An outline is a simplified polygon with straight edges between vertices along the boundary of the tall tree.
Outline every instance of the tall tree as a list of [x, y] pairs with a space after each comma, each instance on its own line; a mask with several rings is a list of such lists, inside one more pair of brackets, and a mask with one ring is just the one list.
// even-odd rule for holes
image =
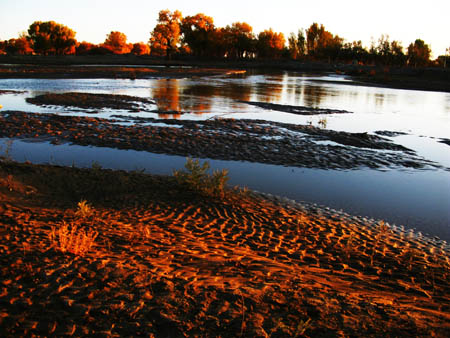
[[308, 54], [314, 57], [319, 59], [321, 58], [336, 59], [338, 56], [343, 44], [343, 39], [336, 35], [331, 34], [329, 31], [325, 30], [324, 26], [313, 23], [306, 31], [306, 36], [307, 40], [306, 42]]
[[307, 51], [309, 55], [311, 55], [315, 53], [319, 47], [319, 42], [325, 30], [323, 25], [318, 25], [317, 23], [313, 23], [306, 31], [307, 43], [306, 41], [307, 47]]
[[265, 58], [279, 58], [281, 55], [285, 46], [285, 39], [283, 33], [279, 33], [275, 32], [270, 28], [269, 30], [265, 30], [258, 34], [258, 38], [256, 46], [258, 57]]
[[253, 52], [254, 41], [255, 37], [253, 33], [253, 29], [248, 23], [242, 22], [234, 22], [231, 26], [227, 26], [223, 31], [225, 36], [224, 41], [227, 54], [228, 57], [237, 58], [242, 58], [250, 56]]
[[215, 44], [214, 40], [216, 31], [212, 17], [207, 16], [201, 13], [186, 17], [182, 20], [181, 29], [183, 37], [183, 42], [186, 43], [194, 55], [199, 56], [209, 56], [213, 54], [213, 47]]
[[182, 15], [180, 11], [171, 12], [168, 10], [163, 10], [159, 12], [157, 24], [151, 33], [151, 36], [149, 42], [152, 52], [153, 53], [161, 55], [165, 55], [169, 58], [174, 53], [178, 51], [180, 40], [180, 26], [182, 19]]
[[127, 38], [125, 34], [117, 31], [111, 31], [107, 36], [104, 43], [103, 42], [103, 46], [111, 50], [113, 53], [118, 54], [125, 54], [130, 52], [132, 47], [127, 42]]
[[401, 42], [395, 40], [391, 42], [390, 50], [391, 48], [391, 64], [397, 66], [402, 66], [404, 65], [406, 61], [406, 57], [403, 51], [403, 47], [401, 43]]
[[297, 35], [291, 33], [288, 39], [289, 51], [291, 58], [296, 59], [305, 55], [306, 51], [306, 39], [304, 34], [303, 29], [299, 29]]
[[414, 43], [411, 43], [408, 47], [407, 52], [408, 60], [408, 64], [415, 67], [422, 67], [428, 64], [430, 60], [431, 50], [427, 44], [421, 39], [416, 39]]
[[76, 33], [71, 29], [61, 24], [51, 21], [44, 22], [40, 21], [37, 21], [29, 26], [27, 39], [31, 42], [32, 47], [36, 53], [47, 55], [50, 54], [69, 54], [74, 52], [76, 42], [75, 37]]

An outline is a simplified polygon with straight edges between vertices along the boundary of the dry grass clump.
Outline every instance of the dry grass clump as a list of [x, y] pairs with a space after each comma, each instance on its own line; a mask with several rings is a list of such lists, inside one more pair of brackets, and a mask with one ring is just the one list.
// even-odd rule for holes
[[[73, 224], [70, 226], [64, 220], [63, 223], [59, 228], [52, 227], [49, 237], [53, 247], [57, 250], [64, 253], [68, 252], [77, 255], [83, 256], [93, 247], [95, 240], [99, 233], [91, 229], [89, 230], [79, 229], [77, 224]], [[78, 203], [78, 209], [74, 214], [81, 219], [91, 218], [95, 212], [94, 208], [84, 200], [83, 200]]]
[[78, 209], [75, 213], [75, 217], [76, 216], [80, 218], [88, 218], [94, 215], [95, 211], [93, 207], [89, 204], [88, 204], [86, 200], [83, 200], [78, 203]]
[[66, 252], [81, 256], [85, 255], [93, 246], [98, 233], [92, 230], [88, 230], [78, 229], [77, 225], [72, 225], [69, 230], [69, 224], [63, 221], [63, 224], [59, 228], [53, 227], [49, 235], [49, 237], [53, 247], [57, 250], [66, 253]]

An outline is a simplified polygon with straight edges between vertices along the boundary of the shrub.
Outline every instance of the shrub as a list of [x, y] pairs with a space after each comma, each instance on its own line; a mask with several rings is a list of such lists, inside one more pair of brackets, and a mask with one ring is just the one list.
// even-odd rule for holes
[[78, 203], [78, 209], [75, 213], [76, 216], [82, 218], [88, 218], [94, 215], [95, 210], [90, 206], [92, 205], [88, 204], [86, 200], [83, 200]]
[[198, 160], [194, 160], [188, 157], [185, 166], [186, 171], [182, 171], [174, 170], [174, 176], [178, 183], [185, 185], [190, 189], [201, 193], [208, 196], [213, 196], [223, 198], [225, 193], [226, 184], [229, 178], [228, 175], [228, 171], [224, 169], [214, 171], [212, 175], [208, 174], [210, 167], [209, 163], [205, 161], [202, 165]]

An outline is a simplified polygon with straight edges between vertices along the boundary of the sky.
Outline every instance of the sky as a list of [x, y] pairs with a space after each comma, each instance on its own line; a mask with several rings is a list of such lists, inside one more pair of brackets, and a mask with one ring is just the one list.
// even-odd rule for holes
[[389, 35], [390, 40], [400, 41], [405, 49], [412, 42], [419, 38], [423, 40], [432, 48], [432, 58], [445, 54], [446, 48], [450, 48], [450, 0], [378, 0], [374, 1], [360, 0], [277, 0], [273, 1], [261, 0], [228, 0], [224, 1], [202, 0], [192, 0], [188, 1], [176, 0], [155, 1], [151, 0], [77, 0], [73, 1], [61, 0], [0, 0], [0, 40], [15, 38], [35, 21], [47, 21], [52, 20], [65, 25], [77, 32], [76, 40], [97, 43], [103, 42], [110, 31], [119, 31], [126, 34], [129, 42], [147, 42], [154, 27], [160, 10], [167, 9], [171, 11], [180, 10], [184, 16], [200, 13], [213, 17], [216, 27], [222, 27], [237, 22], [247, 22], [252, 26], [255, 33], [271, 28], [275, 31], [284, 33], [286, 39], [290, 32], [296, 32], [301, 28], [306, 29], [314, 22], [324, 25], [326, 30], [343, 38], [348, 42], [360, 40], [369, 48], [372, 40], [377, 41], [382, 34]]

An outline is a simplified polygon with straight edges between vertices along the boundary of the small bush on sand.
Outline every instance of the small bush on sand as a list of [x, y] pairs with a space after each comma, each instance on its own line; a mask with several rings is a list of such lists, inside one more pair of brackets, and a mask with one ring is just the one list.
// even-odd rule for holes
[[80, 218], [88, 218], [94, 215], [95, 210], [94, 209], [90, 204], [88, 204], [86, 200], [83, 200], [78, 203], [78, 208], [76, 212], [75, 211], [75, 216], [79, 217]]
[[185, 185], [193, 190], [208, 196], [213, 196], [223, 198], [225, 194], [226, 183], [228, 182], [228, 171], [224, 169], [214, 171], [211, 176], [208, 172], [211, 166], [205, 161], [202, 165], [197, 159], [196, 161], [188, 157], [185, 166], [186, 171], [176, 170], [174, 172], [174, 176], [178, 183]]
[[68, 252], [73, 254], [82, 256], [90, 250], [93, 245], [98, 233], [92, 230], [86, 231], [82, 229], [78, 229], [76, 225], [73, 225], [69, 230], [69, 225], [63, 221], [63, 224], [58, 228], [52, 227], [49, 237], [52, 245], [55, 249], [64, 253]]

